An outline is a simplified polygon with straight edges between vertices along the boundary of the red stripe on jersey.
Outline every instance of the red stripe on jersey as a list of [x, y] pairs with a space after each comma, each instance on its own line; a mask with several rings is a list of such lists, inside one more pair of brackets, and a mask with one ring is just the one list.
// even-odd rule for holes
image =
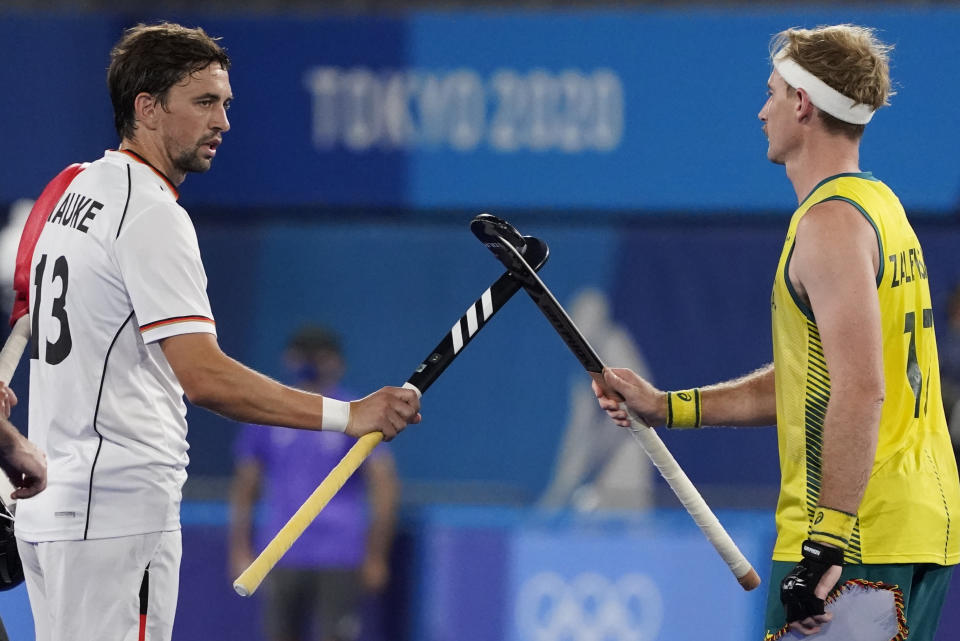
[[30, 273], [33, 253], [44, 224], [72, 181], [86, 167], [82, 164], [72, 164], [58, 174], [45, 188], [34, 204], [28, 217], [20, 238], [16, 259], [14, 279], [15, 300], [10, 320], [11, 328], [18, 319], [29, 312]]
[[171, 190], [176, 200], [179, 200], [179, 192], [177, 188], [169, 179], [166, 175], [155, 167], [147, 160], [135, 152], [121, 148], [120, 152], [125, 154], [132, 159], [148, 167], [159, 177], [163, 180]]
[[174, 317], [160, 320], [149, 323], [140, 327], [141, 333], [155, 328], [171, 324], [185, 322], [207, 322], [215, 325], [215, 321], [209, 318], [201, 316], [183, 316], [179, 317]]

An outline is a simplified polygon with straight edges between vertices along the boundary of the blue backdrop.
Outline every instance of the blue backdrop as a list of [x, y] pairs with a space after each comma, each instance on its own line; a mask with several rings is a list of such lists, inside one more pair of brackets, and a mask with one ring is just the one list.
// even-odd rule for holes
[[[944, 82], [940, 62], [960, 58], [960, 8], [911, 9], [863, 7], [842, 9], [581, 11], [564, 13], [414, 12], [398, 17], [319, 18], [172, 16], [221, 36], [234, 61], [231, 77], [236, 99], [216, 170], [183, 191], [186, 204], [227, 206], [371, 205], [425, 208], [586, 208], [608, 212], [671, 211], [763, 213], [792, 197], [780, 170], [764, 162], [765, 142], [756, 115], [765, 100], [768, 38], [787, 26], [853, 21], [871, 25], [896, 46], [892, 71], [898, 93], [873, 121], [864, 143], [865, 166], [894, 184], [910, 209], [937, 212], [954, 211], [960, 191], [960, 171], [952, 150], [960, 129], [952, 107], [960, 96], [956, 83]], [[98, 156], [103, 148], [116, 145], [104, 82], [109, 48], [124, 26], [160, 16], [38, 18], [0, 12], [0, 82], [13, 90], [0, 95], [0, 137], [8, 161], [0, 177], [0, 202], [36, 193], [63, 164]]]

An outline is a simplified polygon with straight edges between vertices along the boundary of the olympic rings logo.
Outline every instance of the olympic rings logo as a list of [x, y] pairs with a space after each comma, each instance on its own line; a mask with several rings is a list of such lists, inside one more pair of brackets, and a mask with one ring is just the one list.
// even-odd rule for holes
[[648, 576], [634, 573], [623, 575], [614, 581], [596, 573], [582, 573], [568, 580], [554, 572], [541, 572], [527, 579], [520, 587], [515, 607], [515, 619], [522, 641], [654, 641], [660, 632], [664, 616], [664, 606], [662, 596], [655, 582]]

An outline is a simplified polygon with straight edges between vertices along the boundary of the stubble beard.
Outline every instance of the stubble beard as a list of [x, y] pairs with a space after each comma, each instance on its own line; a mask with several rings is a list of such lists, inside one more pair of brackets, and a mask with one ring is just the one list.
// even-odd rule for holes
[[179, 170], [185, 173], [203, 173], [209, 170], [212, 164], [212, 159], [202, 158], [199, 154], [201, 146], [197, 145], [191, 150], [183, 152], [174, 158], [174, 166]]

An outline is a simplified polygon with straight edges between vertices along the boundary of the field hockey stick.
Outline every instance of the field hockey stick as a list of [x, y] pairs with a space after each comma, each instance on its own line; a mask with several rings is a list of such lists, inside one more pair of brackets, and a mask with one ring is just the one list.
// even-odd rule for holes
[[30, 338], [30, 322], [29, 315], [24, 314], [15, 323], [0, 353], [0, 383], [9, 384], [17, 367], [23, 352]]
[[[372, 451], [382, 441], [382, 432], [373, 432], [360, 438], [246, 570], [234, 582], [233, 587], [240, 596], [248, 596], [254, 593], [269, 572]], [[520, 288], [521, 284], [505, 272], [476, 300], [410, 376], [404, 386], [422, 395], [494, 315]], [[536, 269], [540, 269], [547, 260], [550, 251], [543, 241], [517, 233], [509, 239]]]
[[[507, 268], [510, 275], [518, 280], [570, 349], [595, 381], [613, 398], [620, 398], [606, 385], [602, 374], [604, 366], [598, 355], [536, 272], [527, 262], [511, 241], [516, 232], [509, 223], [489, 214], [480, 214], [471, 223], [471, 230]], [[706, 537], [727, 564], [745, 590], [751, 590], [760, 585], [760, 578], [725, 530], [697, 490], [654, 430], [650, 428], [621, 402], [621, 407], [627, 410], [631, 424], [630, 430]]]

